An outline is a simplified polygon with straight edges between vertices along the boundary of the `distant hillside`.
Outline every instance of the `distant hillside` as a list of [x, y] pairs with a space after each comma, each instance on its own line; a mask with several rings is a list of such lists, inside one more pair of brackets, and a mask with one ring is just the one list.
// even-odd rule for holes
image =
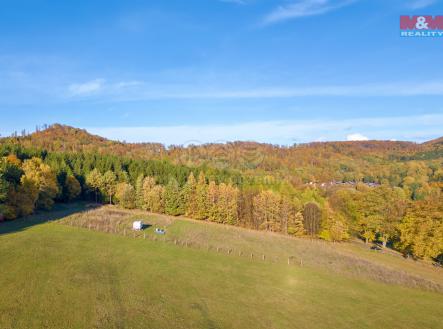
[[54, 124], [43, 130], [35, 132], [29, 135], [13, 137], [3, 138], [2, 141], [14, 142], [26, 148], [41, 148], [49, 151], [62, 152], [95, 152], [101, 154], [110, 154], [122, 156], [126, 156], [145, 159], [155, 157], [162, 156], [165, 150], [164, 145], [152, 143], [135, 144], [125, 143], [109, 140], [103, 137], [91, 134], [85, 130], [64, 125], [58, 124]]
[[443, 137], [441, 137], [439, 138], [425, 142], [424, 144], [426, 145], [435, 146], [443, 146]]
[[237, 169], [252, 175], [268, 174], [276, 177], [285, 179], [295, 184], [302, 184], [311, 181], [353, 180], [379, 181], [383, 178], [379, 174], [386, 171], [392, 163], [419, 160], [434, 160], [443, 158], [443, 137], [423, 144], [398, 141], [363, 141], [310, 143], [291, 146], [290, 147], [252, 142], [234, 142], [223, 144], [211, 144], [183, 146], [171, 146], [167, 149], [163, 144], [153, 143], [128, 143], [113, 141], [89, 133], [85, 130], [58, 124], [54, 124], [48, 128], [23, 137], [13, 137], [3, 138], [2, 142], [16, 143], [26, 148], [41, 148], [49, 151], [66, 152], [91, 152], [101, 154], [109, 154], [139, 159], [168, 159], [174, 163], [190, 166], [208, 166], [212, 167]]

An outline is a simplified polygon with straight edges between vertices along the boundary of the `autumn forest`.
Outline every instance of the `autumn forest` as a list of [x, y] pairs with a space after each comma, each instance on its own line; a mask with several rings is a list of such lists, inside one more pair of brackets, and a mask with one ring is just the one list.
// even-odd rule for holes
[[0, 220], [13, 220], [40, 210], [50, 210], [54, 204], [83, 200], [91, 202], [115, 204], [128, 209], [138, 208], [152, 212], [197, 219], [296, 236], [316, 238], [336, 242], [357, 238], [367, 243], [377, 243], [382, 248], [390, 247], [401, 252], [407, 257], [443, 262], [443, 140], [439, 139], [422, 144], [385, 141], [337, 142], [303, 144], [287, 147], [246, 142], [165, 147], [159, 144], [135, 144], [111, 141], [68, 126], [53, 125], [38, 129], [32, 134], [24, 132], [0, 139]]

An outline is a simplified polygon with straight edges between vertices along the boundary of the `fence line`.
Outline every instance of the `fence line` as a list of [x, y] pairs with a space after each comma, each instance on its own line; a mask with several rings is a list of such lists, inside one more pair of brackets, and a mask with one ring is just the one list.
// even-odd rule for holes
[[[107, 225], [93, 224], [85, 220], [80, 221], [71, 219], [61, 223], [73, 227], [84, 228], [88, 230], [92, 230], [109, 234], [119, 235], [136, 239], [150, 240], [155, 242], [159, 241], [164, 243], [168, 243], [185, 247], [209, 251], [213, 250], [217, 253], [222, 253], [230, 256], [234, 256], [242, 258], [248, 258], [252, 261], [257, 261], [271, 263], [276, 263], [285, 264], [285, 261], [282, 261], [277, 257], [272, 258], [263, 253], [255, 254], [252, 252], [249, 254], [244, 252], [244, 250], [238, 250], [238, 252], [233, 248], [229, 248], [205, 244], [196, 243], [195, 241], [191, 242], [188, 240], [181, 240], [177, 238], [169, 238], [165, 236], [162, 239], [152, 234], [148, 234], [145, 232], [132, 231], [132, 234], [128, 234], [126, 226], [122, 226], [120, 222], [116, 223], [107, 223]], [[303, 266], [303, 259], [299, 258], [298, 259], [294, 256], [289, 256], [287, 260], [287, 265], [298, 266]]]

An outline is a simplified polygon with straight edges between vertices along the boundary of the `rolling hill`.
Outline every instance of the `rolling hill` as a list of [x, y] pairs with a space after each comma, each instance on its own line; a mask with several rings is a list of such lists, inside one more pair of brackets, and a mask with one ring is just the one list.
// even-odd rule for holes
[[383, 178], [377, 178], [377, 173], [389, 170], [394, 165], [416, 160], [437, 160], [443, 158], [443, 146], [441, 138], [421, 144], [410, 142], [392, 141], [319, 142], [289, 146], [283, 146], [250, 142], [235, 142], [223, 144], [210, 144], [181, 146], [177, 145], [167, 146], [155, 143], [128, 143], [113, 141], [89, 133], [85, 130], [58, 124], [54, 124], [45, 129], [31, 134], [0, 139], [0, 144], [15, 144], [27, 148], [36, 148], [54, 152], [81, 152], [99, 154], [108, 154], [136, 159], [151, 159], [171, 161], [175, 164], [191, 166], [207, 166], [221, 169], [238, 170], [245, 174], [254, 176], [268, 174], [280, 179], [288, 180], [293, 184], [297, 185], [311, 181], [326, 182], [336, 180], [359, 180], [363, 179], [379, 181]]

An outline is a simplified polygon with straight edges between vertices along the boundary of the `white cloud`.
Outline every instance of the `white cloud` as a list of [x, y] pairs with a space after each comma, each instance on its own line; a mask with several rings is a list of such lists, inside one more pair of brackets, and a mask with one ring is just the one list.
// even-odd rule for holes
[[354, 134], [350, 134], [346, 136], [347, 141], [365, 141], [369, 140], [369, 138], [359, 133], [352, 133]]
[[69, 101], [73, 97], [89, 98], [98, 101], [115, 101], [119, 102], [130, 101], [139, 101], [169, 99], [256, 99], [270, 99], [312, 97], [395, 97], [418, 96], [443, 96], [443, 81], [437, 81], [408, 83], [400, 82], [354, 85], [296, 86], [266, 87], [227, 89], [215, 86], [205, 86], [198, 84], [154, 84], [142, 81], [133, 81], [107, 82], [103, 79], [97, 79], [85, 83], [69, 85], [65, 95]]
[[134, 88], [138, 86], [144, 84], [139, 81], [122, 81], [114, 83], [106, 83], [106, 80], [102, 79], [96, 79], [84, 83], [78, 84], [72, 84], [68, 86], [68, 92], [69, 96], [91, 96], [117, 94], [129, 89]]
[[264, 18], [263, 22], [265, 25], [292, 19], [308, 16], [319, 15], [324, 14], [328, 12], [348, 5], [356, 1], [357, 0], [298, 0], [290, 4], [279, 6], [271, 12]]
[[142, 84], [142, 82], [133, 80], [135, 81], [123, 81], [113, 84], [112, 86], [117, 89], [127, 88], [137, 86], [141, 84]]
[[71, 84], [68, 88], [70, 95], [75, 96], [89, 95], [90, 94], [96, 93], [102, 89], [105, 81], [104, 79], [97, 79], [86, 82], [77, 84]]
[[[344, 119], [328, 119], [281, 121], [248, 122], [233, 124], [214, 124], [162, 126], [127, 127], [92, 127], [86, 128], [91, 132], [114, 140], [125, 140], [129, 142], [159, 142], [167, 145], [176, 144], [192, 144], [241, 140], [250, 140], [262, 142], [289, 145], [295, 143], [301, 143], [322, 140], [364, 140], [365, 136], [369, 136], [373, 139], [391, 140], [392, 139], [420, 141], [429, 140], [443, 135], [443, 114], [396, 117], [383, 117]], [[349, 134], [350, 127], [353, 131], [359, 131], [361, 133]]]
[[439, 1], [437, 0], [414, 0], [416, 1], [411, 1], [406, 5], [411, 9], [420, 9], [428, 7], [437, 3]]
[[[377, 97], [432, 96], [443, 96], [443, 81], [430, 82], [404, 83], [400, 82], [358, 85], [303, 86], [299, 87], [267, 87], [248, 89], [233, 89], [229, 90], [215, 87], [180, 85], [156, 85], [143, 82], [138, 82], [126, 83], [122, 82], [102, 86], [102, 90], [99, 96], [107, 100], [120, 101], [134, 101], [164, 99], [251, 99], [280, 98], [315, 97]], [[90, 96], [98, 96], [93, 94]]]

